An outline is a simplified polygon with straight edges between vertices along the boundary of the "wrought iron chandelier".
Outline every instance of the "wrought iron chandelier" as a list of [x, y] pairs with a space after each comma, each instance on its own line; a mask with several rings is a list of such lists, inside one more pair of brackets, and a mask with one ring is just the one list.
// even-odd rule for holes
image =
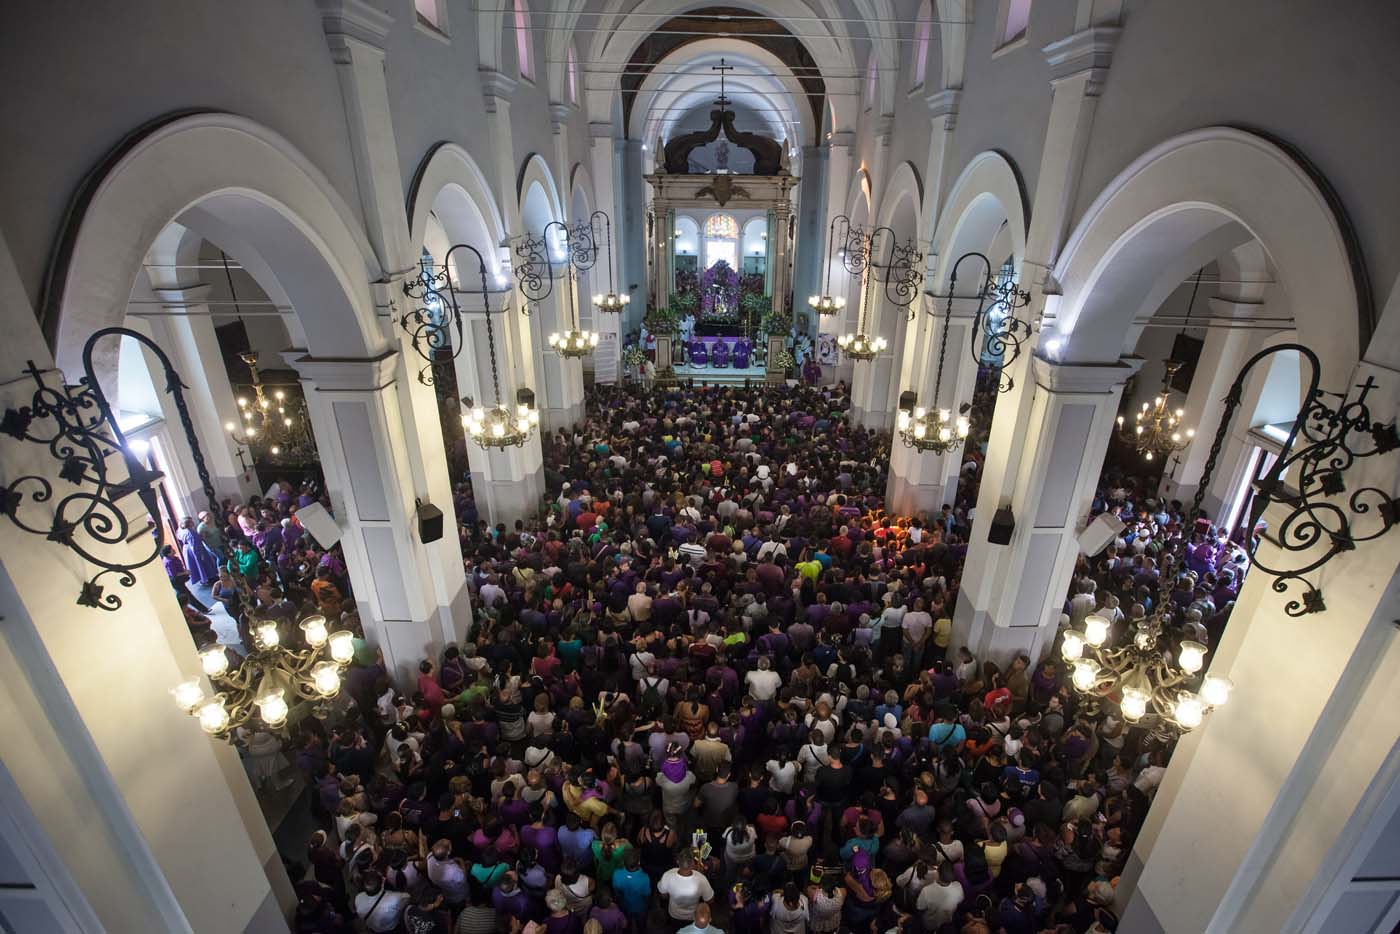
[[942, 454], [957, 450], [963, 445], [970, 431], [970, 422], [967, 416], [970, 406], [964, 404], [955, 418], [950, 409], [939, 407], [951, 315], [951, 300], [944, 317], [935, 381], [933, 404], [931, 408], [917, 406], [917, 393], [906, 390], [900, 398], [896, 427], [901, 439], [906, 446], [922, 451]]
[[315, 443], [309, 431], [309, 420], [304, 401], [281, 387], [270, 389], [263, 382], [257, 365], [259, 356], [255, 350], [238, 354], [249, 370], [252, 396], [238, 395], [237, 400], [242, 423], [228, 422], [223, 425], [236, 447], [260, 448], [264, 457], [279, 463], [302, 463], [316, 459]]
[[1126, 425], [1124, 415], [1117, 416], [1118, 435], [1121, 441], [1131, 447], [1146, 460], [1164, 459], [1187, 446], [1195, 436], [1195, 428], [1182, 428], [1181, 421], [1185, 414], [1184, 408], [1172, 409], [1170, 405], [1171, 382], [1183, 365], [1182, 361], [1168, 360], [1166, 364], [1161, 390], [1152, 403], [1144, 402], [1135, 416], [1135, 424], [1130, 428]]
[[1183, 639], [1176, 643], [1174, 654], [1166, 651], [1164, 632], [1172, 620], [1172, 603], [1166, 591], [1154, 614], [1137, 622], [1132, 638], [1120, 645], [1108, 646], [1111, 624], [1105, 616], [1093, 615], [1086, 616], [1084, 633], [1071, 629], [1064, 634], [1060, 653], [1070, 665], [1073, 688], [1096, 705], [1098, 698], [1117, 693], [1124, 721], [1149, 727], [1160, 737], [1169, 739], [1175, 731], [1188, 731], [1201, 725], [1204, 716], [1228, 701], [1234, 686], [1228, 677], [1201, 673], [1209, 648], [1195, 640]]
[[539, 421], [539, 414], [534, 405], [534, 392], [523, 387], [517, 391], [516, 405], [513, 410], [502, 403], [500, 392], [492, 319], [489, 314], [486, 319], [489, 355], [495, 404], [489, 408], [477, 405], [471, 397], [462, 397], [463, 411], [461, 422], [468, 435], [484, 450], [496, 449], [503, 450], [509, 447], [526, 445]]
[[305, 701], [316, 701], [312, 713], [320, 719], [329, 713], [328, 702], [340, 692], [342, 672], [353, 657], [353, 633], [347, 629], [329, 633], [326, 618], [315, 614], [299, 622], [306, 648], [293, 649], [283, 645], [277, 619], [254, 619], [249, 622], [253, 637], [252, 651], [232, 671], [224, 645], [214, 644], [200, 653], [202, 669], [218, 692], [207, 698], [200, 680], [187, 680], [170, 689], [176, 704], [187, 713], [197, 718], [204, 731], [225, 740], [256, 715], [267, 728], [278, 729], [286, 724], [293, 705]]
[[549, 346], [563, 357], [572, 358], [582, 357], [590, 353], [598, 346], [599, 336], [597, 332], [570, 330], [562, 333], [551, 333], [548, 338]]
[[589, 223], [590, 231], [594, 231], [597, 220], [601, 218], [605, 227], [605, 239], [607, 247], [607, 264], [609, 280], [609, 292], [592, 295], [592, 303], [599, 312], [618, 314], [622, 312], [630, 302], [630, 294], [625, 292], [620, 294], [615, 291], [612, 245], [611, 224], [609, 215], [602, 211], [595, 211], [590, 217]]

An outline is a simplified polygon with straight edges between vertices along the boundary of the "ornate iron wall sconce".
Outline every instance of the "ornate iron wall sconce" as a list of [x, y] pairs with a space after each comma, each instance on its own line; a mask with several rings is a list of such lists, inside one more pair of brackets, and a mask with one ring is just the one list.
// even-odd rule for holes
[[455, 360], [465, 347], [463, 319], [465, 312], [458, 296], [478, 293], [459, 288], [452, 276], [454, 254], [461, 250], [470, 252], [476, 259], [481, 285], [480, 293], [486, 315], [490, 313], [486, 264], [480, 252], [468, 244], [457, 244], [449, 249], [440, 268], [427, 264], [421, 265], [418, 277], [404, 283], [404, 293], [419, 305], [400, 316], [400, 326], [410, 337], [413, 348], [426, 363], [418, 372], [418, 381], [424, 385], [434, 385], [433, 367], [445, 358]]
[[[1234, 414], [1241, 404], [1244, 386], [1254, 366], [1275, 354], [1293, 350], [1307, 361], [1311, 373], [1302, 405], [1277, 458], [1266, 469], [1261, 461], [1252, 482], [1255, 493], [1250, 506], [1249, 528], [1253, 530], [1271, 503], [1278, 501], [1291, 509], [1271, 538], [1285, 555], [1296, 555], [1325, 543], [1322, 554], [1296, 563], [1273, 566], [1261, 559], [1252, 535], [1245, 535], [1245, 548], [1253, 567], [1273, 577], [1272, 590], [1285, 594], [1295, 581], [1305, 587], [1299, 599], [1290, 600], [1285, 607], [1286, 614], [1296, 617], [1326, 610], [1322, 590], [1305, 578], [1337, 555], [1354, 549], [1359, 543], [1379, 538], [1400, 522], [1400, 501], [1378, 487], [1361, 487], [1349, 492], [1344, 474], [1359, 460], [1400, 449], [1395, 423], [1385, 425], [1373, 419], [1365, 400], [1376, 384], [1371, 377], [1356, 386], [1357, 394], [1320, 391], [1320, 363], [1314, 351], [1300, 344], [1281, 344], [1262, 350], [1245, 363], [1227, 393], [1224, 413], [1211, 446], [1190, 515], [1197, 516]], [[1353, 528], [1353, 517], [1373, 517], [1380, 526], [1364, 533]], [[1330, 395], [1338, 399], [1335, 409], [1323, 400]], [[1282, 478], [1291, 471], [1293, 490]], [[1303, 447], [1293, 450], [1301, 436]], [[1366, 450], [1353, 444], [1370, 444]]]
[[954, 263], [950, 272], [948, 295], [942, 296], [946, 302], [944, 319], [946, 327], [951, 318], [953, 302], [957, 296], [957, 273], [962, 263], [970, 259], [980, 260], [984, 266], [985, 274], [976, 293], [978, 304], [970, 332], [970, 351], [976, 365], [994, 370], [998, 380], [998, 392], [1005, 393], [1014, 388], [1014, 380], [1005, 370], [1022, 354], [1022, 343], [1032, 335], [1032, 324], [1019, 318], [1016, 312], [1030, 303], [1030, 292], [1019, 288], [1010, 276], [999, 280], [995, 270], [984, 253], [970, 252], [962, 255]]
[[[122, 588], [135, 586], [133, 571], [156, 561], [167, 538], [159, 516], [156, 487], [163, 474], [147, 467], [128, 442], [95, 375], [92, 359], [96, 342], [108, 336], [131, 337], [153, 353], [161, 364], [166, 392], [172, 394], [210, 510], [217, 515], [220, 508], [183, 392], [185, 386], [164, 351], [146, 336], [127, 328], [109, 327], [93, 333], [83, 347], [83, 376], [76, 386], [50, 386], [45, 374], [30, 360], [25, 371], [36, 385], [31, 405], [8, 409], [0, 420], [0, 433], [47, 447], [51, 456], [62, 464], [58, 476], [74, 488], [62, 493], [45, 476], [24, 475], [0, 487], [0, 512], [25, 531], [65, 546], [99, 570], [81, 586], [77, 604], [114, 612], [124, 604], [118, 594], [108, 593], [102, 579], [111, 574]], [[21, 516], [26, 499], [32, 503], [54, 503], [47, 529]], [[149, 517], [145, 527], [134, 526], [123, 511], [122, 500], [133, 494], [139, 498]], [[151, 543], [135, 561], [103, 552], [107, 549], [120, 549], [145, 539]], [[125, 478], [112, 479], [107, 459], [115, 454], [123, 459]], [[52, 431], [39, 426], [52, 421]]]
[[[912, 240], [900, 244], [894, 231], [887, 226], [870, 228], [852, 226], [847, 215], [838, 215], [829, 226], [826, 282], [823, 294], [809, 297], [808, 304], [821, 315], [836, 314], [846, 307], [846, 299], [831, 295], [831, 252], [840, 238], [841, 245], [837, 253], [846, 271], [861, 280], [865, 290], [869, 289], [866, 278], [883, 285], [887, 300], [898, 308], [910, 308], [919, 293], [923, 278], [921, 267], [924, 256]], [[888, 244], [883, 260], [878, 256], [882, 242]]]

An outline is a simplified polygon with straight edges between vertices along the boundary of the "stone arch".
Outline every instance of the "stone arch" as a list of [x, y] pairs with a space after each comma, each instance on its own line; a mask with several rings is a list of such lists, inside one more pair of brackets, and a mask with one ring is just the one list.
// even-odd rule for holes
[[246, 242], [260, 261], [280, 285], [304, 326], [310, 351], [320, 356], [365, 358], [383, 352], [386, 343], [375, 320], [369, 282], [383, 278], [383, 267], [349, 208], [318, 169], [280, 135], [246, 118], [222, 112], [179, 116], [137, 131], [102, 163], [81, 189], [60, 233], [51, 263], [43, 305], [45, 323], [59, 367], [76, 375], [83, 341], [94, 330], [119, 323], [126, 314], [126, 303], [150, 247], [173, 220], [196, 217], [199, 227], [220, 226]]
[[[968, 251], [983, 252], [994, 265], [1004, 258], [988, 252], [1003, 230], [1009, 234], [1011, 256], [1018, 270], [1024, 257], [1027, 228], [1024, 190], [1014, 165], [1001, 153], [986, 151], [973, 157], [953, 185], [939, 215], [939, 221], [932, 239], [932, 250], [938, 257], [932, 274], [935, 291], [944, 290], [954, 262]], [[974, 270], [972, 275], [981, 275], [982, 271]]]
[[[558, 189], [545, 159], [539, 153], [530, 153], [523, 161], [518, 178], [517, 189], [522, 223], [526, 231], [537, 232], [551, 221], [562, 221], [565, 216]], [[527, 211], [527, 204], [534, 206], [541, 204], [545, 206], [542, 210], [535, 208]], [[534, 200], [536, 190], [543, 201]]]
[[[436, 216], [452, 243], [466, 242], [481, 250], [490, 263], [493, 256], [499, 264], [499, 247], [507, 238], [505, 223], [486, 177], [469, 153], [455, 143], [441, 142], [429, 149], [411, 181], [408, 196], [410, 243], [417, 247], [424, 243], [430, 216]], [[508, 274], [508, 270], [495, 268], [495, 272]]]
[[[622, 68], [645, 37], [668, 19], [683, 11], [704, 5], [697, 3], [681, 3], [676, 0], [645, 0], [630, 10], [624, 9], [624, 0], [609, 0], [604, 9], [604, 15], [590, 22], [599, 27], [586, 60], [600, 64], [600, 70], [596, 72], [597, 86], [587, 92], [587, 107], [590, 121], [612, 123], [615, 133], [622, 135], [621, 112], [617, 105]], [[822, 17], [835, 14], [818, 0], [762, 0], [747, 8], [781, 24], [802, 41], [815, 60], [827, 64], [842, 76], [859, 74], [850, 38], [845, 32], [831, 29]], [[859, 78], [843, 78], [828, 82], [827, 93], [849, 95], [857, 89]], [[625, 19], [628, 28], [626, 32], [614, 30]]]
[[1099, 194], [1070, 237], [1052, 273], [1061, 293], [1053, 308], [1055, 357], [1077, 363], [1117, 360], [1144, 297], [1158, 282], [1181, 279], [1214, 257], [1256, 238], [1269, 256], [1279, 289], [1295, 312], [1300, 340], [1317, 351], [1327, 383], [1347, 378], [1372, 327], [1371, 299], [1364, 266], [1344, 213], [1309, 166], [1271, 140], [1237, 128], [1210, 127], [1169, 139], [1136, 159]]

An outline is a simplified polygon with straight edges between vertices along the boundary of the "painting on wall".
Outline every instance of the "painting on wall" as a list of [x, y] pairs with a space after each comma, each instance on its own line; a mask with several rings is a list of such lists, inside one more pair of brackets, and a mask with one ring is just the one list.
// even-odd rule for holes
[[837, 365], [839, 358], [839, 352], [835, 333], [821, 332], [817, 335], [816, 348], [816, 360], [823, 365]]

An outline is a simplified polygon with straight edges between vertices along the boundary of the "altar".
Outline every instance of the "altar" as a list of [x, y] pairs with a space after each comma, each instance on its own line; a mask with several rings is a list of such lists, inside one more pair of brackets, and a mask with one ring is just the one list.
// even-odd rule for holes
[[[790, 337], [786, 324], [765, 335], [772, 319], [787, 320], [795, 226], [790, 196], [800, 179], [790, 172], [788, 143], [738, 129], [723, 90], [724, 60], [720, 60], [721, 88], [708, 128], [657, 141], [654, 171], [645, 176], [653, 194], [647, 215], [648, 281], [658, 309], [667, 308], [673, 320], [686, 320], [675, 346], [676, 376], [733, 377], [742, 372], [778, 382], [783, 376], [783, 369], [767, 370], [763, 364], [777, 366]], [[706, 147], [715, 147], [716, 162], [711, 168], [691, 157]], [[744, 159], [730, 162], [730, 144], [746, 152]], [[729, 171], [731, 165], [749, 170], [742, 173]]]

